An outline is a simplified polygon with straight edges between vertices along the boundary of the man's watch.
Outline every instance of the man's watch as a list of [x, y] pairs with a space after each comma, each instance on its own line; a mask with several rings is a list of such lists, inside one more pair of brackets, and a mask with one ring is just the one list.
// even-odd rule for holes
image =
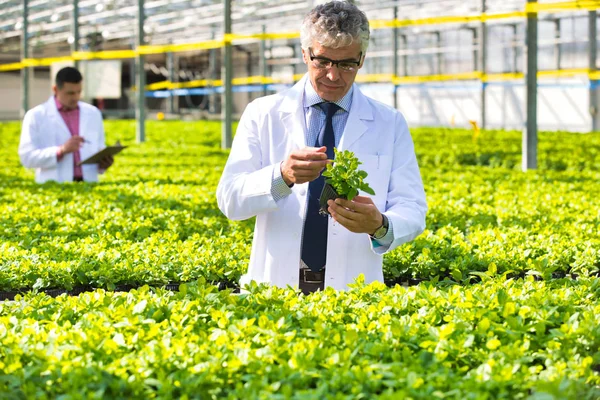
[[389, 223], [388, 219], [385, 214], [382, 214], [383, 219], [382, 224], [372, 235], [370, 235], [371, 238], [377, 240], [382, 238], [387, 234], [389, 227]]

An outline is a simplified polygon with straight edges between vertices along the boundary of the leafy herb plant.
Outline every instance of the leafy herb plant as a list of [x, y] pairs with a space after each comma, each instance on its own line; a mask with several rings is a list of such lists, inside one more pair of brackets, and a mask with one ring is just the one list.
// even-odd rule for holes
[[348, 150], [340, 151], [334, 148], [335, 158], [333, 165], [329, 164], [323, 174], [326, 178], [325, 182], [331, 185], [340, 197], [350, 200], [357, 196], [360, 190], [375, 196], [374, 190], [363, 180], [368, 176], [367, 172], [358, 169], [358, 165], [362, 164], [354, 154], [354, 153]]

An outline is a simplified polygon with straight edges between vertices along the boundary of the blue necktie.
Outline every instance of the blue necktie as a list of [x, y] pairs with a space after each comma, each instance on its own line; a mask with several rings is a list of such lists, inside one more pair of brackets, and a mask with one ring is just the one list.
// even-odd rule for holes
[[[326, 263], [328, 220], [327, 216], [319, 215], [319, 199], [324, 183], [325, 179], [322, 175], [309, 183], [307, 212], [304, 227], [302, 247], [302, 259], [307, 266], [313, 271], [318, 272], [324, 267]], [[316, 140], [315, 147], [327, 146], [326, 152], [328, 159], [334, 159], [334, 154], [335, 138], [332, 120], [333, 116], [340, 107], [334, 103], [322, 103], [318, 106], [326, 113], [326, 119], [325, 128]]]

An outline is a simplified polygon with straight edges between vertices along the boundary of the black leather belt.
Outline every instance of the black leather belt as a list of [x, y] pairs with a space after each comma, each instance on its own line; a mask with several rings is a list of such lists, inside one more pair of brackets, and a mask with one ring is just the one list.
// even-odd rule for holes
[[323, 269], [317, 272], [312, 271], [310, 268], [301, 268], [300, 271], [300, 278], [301, 282], [308, 283], [315, 283], [315, 284], [324, 282], [325, 274], [325, 269]]

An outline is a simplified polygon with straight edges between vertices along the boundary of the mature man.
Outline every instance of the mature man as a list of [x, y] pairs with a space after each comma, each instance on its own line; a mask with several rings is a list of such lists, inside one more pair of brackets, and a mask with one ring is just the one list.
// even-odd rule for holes
[[[427, 205], [411, 137], [404, 118], [398, 111], [364, 96], [354, 82], [357, 73], [363, 64], [370, 34], [367, 17], [352, 4], [344, 1], [335, 1], [315, 7], [305, 18], [301, 30], [303, 60], [308, 65], [308, 73], [291, 89], [278, 94], [258, 99], [248, 105], [241, 119], [230, 155], [217, 189], [217, 198], [220, 210], [230, 219], [241, 220], [256, 216], [256, 224], [248, 273], [242, 277], [240, 284], [244, 285], [250, 281], [267, 282], [280, 287], [297, 286], [305, 293], [329, 287], [344, 289], [362, 273], [366, 282], [383, 281], [382, 254], [414, 238], [424, 230]], [[333, 146], [341, 150], [352, 150], [362, 163], [360, 168], [368, 172], [367, 182], [375, 191], [375, 197], [357, 196], [353, 201], [337, 200], [327, 202], [332, 219], [318, 215], [318, 201], [323, 183], [322, 170], [333, 156]]]
[[93, 182], [98, 180], [98, 174], [102, 173], [112, 165], [113, 157], [107, 157], [98, 164], [79, 165], [79, 162], [94, 154], [105, 147], [105, 138], [101, 113], [96, 107], [79, 101], [82, 89], [82, 76], [76, 68], [66, 67], [57, 73], [53, 89], [54, 95], [45, 103], [35, 107], [26, 113], [22, 126], [19, 153], [22, 165], [27, 168], [35, 168], [35, 181], [41, 183], [51, 180], [60, 182], [73, 181], [88, 181]]

